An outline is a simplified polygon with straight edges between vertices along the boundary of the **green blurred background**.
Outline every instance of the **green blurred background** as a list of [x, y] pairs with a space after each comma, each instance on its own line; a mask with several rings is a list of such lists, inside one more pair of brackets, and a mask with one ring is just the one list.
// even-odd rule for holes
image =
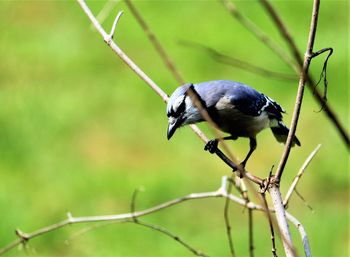
[[[203, 143], [187, 128], [181, 129], [169, 143], [166, 139], [167, 122], [164, 103], [107, 47], [98, 33], [91, 29], [89, 21], [75, 1], [0, 1], [0, 8], [0, 175], [0, 248], [17, 238], [13, 231], [18, 228], [28, 232], [64, 219], [67, 211], [76, 216], [112, 214], [129, 212], [132, 192], [141, 186], [146, 189], [138, 197], [137, 208], [141, 209], [194, 192], [212, 191], [218, 189], [222, 175], [230, 175], [230, 170], [216, 158], [203, 151]], [[284, 121], [289, 125], [296, 95], [297, 81], [280, 81], [260, 76], [214, 61], [203, 52], [180, 45], [178, 41], [184, 39], [203, 43], [224, 53], [272, 70], [288, 73], [293, 72], [268, 49], [238, 23], [218, 1], [136, 1], [136, 5], [173, 59], [181, 74], [190, 82], [224, 79], [237, 80], [253, 86], [278, 101], [288, 111]], [[281, 190], [285, 193], [297, 171], [311, 151], [321, 142], [322, 147], [299, 184], [298, 190], [316, 212], [311, 212], [297, 196], [293, 196], [288, 210], [303, 223], [308, 233], [314, 256], [349, 256], [349, 165], [348, 152], [336, 130], [323, 113], [316, 112], [319, 108], [310, 91], [306, 91], [297, 133], [303, 147], [293, 149], [283, 179]], [[173, 240], [159, 233], [130, 223], [110, 225], [79, 235], [89, 224], [74, 225], [45, 235], [30, 241], [28, 251], [14, 249], [5, 256], [86, 256], [193, 256], [190, 252]], [[141, 219], [163, 226], [181, 237], [193, 246], [212, 256], [228, 256], [229, 251], [226, 238], [223, 215], [224, 199], [209, 199], [187, 202]], [[345, 126], [349, 127], [349, 1], [324, 1], [321, 5], [319, 24], [315, 46], [316, 50], [330, 46], [335, 49], [328, 68], [329, 89], [328, 100]], [[116, 40], [120, 46], [149, 76], [169, 94], [179, 85], [169, 73], [124, 3], [119, 2], [103, 26], [108, 31], [118, 10], [124, 10], [124, 15], [117, 26]], [[286, 22], [301, 51], [305, 52], [312, 1], [275, 1], [273, 3]], [[246, 168], [261, 177], [266, 177], [272, 165], [277, 165], [283, 149], [275, 140], [270, 131], [266, 130], [259, 135], [257, 149]], [[276, 40], [286, 47], [277, 30], [257, 1], [237, 1], [237, 7]], [[247, 213], [242, 207], [232, 204], [231, 209], [233, 235], [237, 256], [247, 256]], [[254, 233], [256, 256], [271, 256], [271, 245], [267, 222], [261, 213], [254, 213]], [[241, 139], [229, 144], [237, 157], [243, 158], [248, 149], [248, 139]], [[325, 55], [312, 62], [311, 72], [315, 77], [319, 76]], [[96, 15], [104, 5], [104, 1], [89, 1], [89, 5]], [[292, 227], [294, 239], [300, 251], [300, 237]], [[283, 256], [281, 246], [277, 251]]]

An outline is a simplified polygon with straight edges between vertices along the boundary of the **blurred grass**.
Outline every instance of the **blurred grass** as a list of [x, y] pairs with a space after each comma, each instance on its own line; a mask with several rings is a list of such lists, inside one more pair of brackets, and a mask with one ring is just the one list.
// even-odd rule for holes
[[[180, 130], [171, 142], [165, 138], [167, 123], [164, 105], [152, 91], [119, 60], [103, 42], [97, 33], [89, 29], [90, 24], [78, 5], [70, 1], [0, 1], [1, 32], [0, 43], [0, 172], [1, 176], [0, 197], [0, 247], [15, 239], [14, 228], [30, 231], [63, 219], [68, 211], [76, 215], [97, 215], [128, 212], [133, 189], [144, 186], [146, 190], [139, 197], [137, 208], [145, 208], [192, 192], [211, 191], [218, 188], [221, 176], [229, 174], [229, 170], [215, 158], [202, 151], [202, 144], [187, 127]], [[286, 124], [290, 122], [297, 82], [283, 82], [261, 77], [235, 68], [217, 63], [201, 52], [179, 45], [177, 41], [184, 39], [201, 42], [234, 57], [277, 71], [291, 72], [284, 64], [233, 19], [217, 1], [137, 1], [136, 5], [173, 58], [180, 71], [188, 81], [195, 82], [217, 79], [230, 79], [245, 82], [264, 92], [282, 104], [289, 114], [285, 118]], [[304, 225], [309, 235], [314, 256], [349, 256], [349, 159], [348, 152], [334, 128], [323, 113], [315, 113], [319, 108], [307, 90], [297, 132], [303, 147], [293, 149], [284, 177], [282, 191], [286, 191], [297, 170], [318, 143], [322, 144], [321, 150], [309, 167], [298, 189], [316, 211], [313, 215], [295, 195], [289, 209]], [[33, 240], [29, 244], [29, 252], [35, 252], [35, 256], [192, 256], [189, 252], [177, 243], [156, 232], [131, 224], [115, 224], [75, 237], [66, 245], [64, 241], [88, 225], [71, 226]], [[329, 102], [334, 108], [345, 126], [349, 124], [349, 3], [345, 1], [324, 1], [321, 6], [320, 18], [315, 49], [332, 46], [335, 50], [328, 67], [329, 89]], [[222, 212], [224, 202], [219, 198], [184, 203], [143, 219], [166, 227], [196, 247], [213, 256], [227, 256], [228, 252]], [[124, 15], [118, 25], [116, 39], [123, 50], [170, 95], [177, 84], [166, 69], [125, 5], [120, 2], [116, 9], [125, 10]], [[306, 44], [311, 8], [310, 1], [279, 1], [274, 3], [286, 21], [302, 52]], [[266, 176], [272, 164], [277, 164], [284, 147], [275, 142], [269, 131], [264, 131], [258, 137], [258, 148], [247, 168], [260, 176]], [[246, 216], [242, 208], [232, 204], [233, 235], [238, 256], [246, 256], [248, 252]], [[250, 1], [237, 1], [239, 8], [283, 45], [275, 28], [258, 3]], [[270, 256], [270, 240], [265, 231], [268, 225], [261, 213], [255, 213], [255, 246], [258, 256]], [[242, 158], [248, 148], [248, 140], [241, 139], [231, 144], [236, 155]], [[311, 73], [318, 78], [324, 58], [320, 57], [312, 63]], [[95, 14], [103, 7], [104, 1], [89, 2]], [[25, 251], [14, 250], [5, 256], [25, 256]], [[113, 19], [112, 15], [103, 26], [109, 30]], [[295, 241], [300, 245], [298, 236], [293, 230]]]

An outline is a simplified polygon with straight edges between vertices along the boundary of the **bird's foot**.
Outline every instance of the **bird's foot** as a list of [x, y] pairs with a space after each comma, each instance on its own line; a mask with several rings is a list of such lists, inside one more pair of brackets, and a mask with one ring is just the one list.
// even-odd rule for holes
[[216, 139], [208, 141], [204, 148], [205, 151], [209, 151], [212, 154], [214, 154], [218, 148], [218, 141], [219, 140]]
[[[243, 172], [241, 171], [240, 170], [238, 167], [236, 167], [231, 171], [234, 172], [238, 171], [239, 174], [238, 174], [240, 178], [243, 178]], [[245, 164], [246, 163], [242, 162], [238, 165], [240, 166], [244, 169], [243, 170], [245, 169]]]

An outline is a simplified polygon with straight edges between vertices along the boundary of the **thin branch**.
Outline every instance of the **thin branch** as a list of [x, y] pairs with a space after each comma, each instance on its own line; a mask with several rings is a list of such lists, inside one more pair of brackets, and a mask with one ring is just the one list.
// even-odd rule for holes
[[[271, 4], [266, 0], [260, 0], [270, 15], [286, 41], [290, 46], [295, 56], [297, 63], [292, 59], [289, 56], [283, 49], [264, 32], [252, 21], [246, 17], [242, 15], [232, 1], [228, 0], [221, 0], [227, 9], [240, 23], [269, 48], [298, 74], [302, 68], [302, 56], [298, 50], [294, 41], [290, 35], [287, 28], [278, 14]], [[320, 106], [323, 106], [326, 114], [330, 120], [336, 128], [348, 148], [350, 147], [350, 138], [346, 129], [341, 123], [339, 119], [334, 111], [329, 104], [324, 101], [324, 99], [317, 89], [313, 95]], [[307, 84], [310, 90], [314, 89], [316, 84], [310, 74], [308, 80], [309, 83]], [[298, 53], [298, 56], [295, 54]]]
[[296, 100], [289, 132], [287, 140], [286, 139], [285, 149], [283, 153], [279, 164], [277, 170], [275, 178], [278, 184], [284, 171], [284, 168], [288, 159], [292, 144], [294, 138], [299, 117], [302, 103], [305, 85], [307, 80], [307, 76], [311, 61], [313, 52], [313, 47], [315, 39], [317, 26], [319, 6], [320, 3], [319, 0], [314, 0], [311, 22], [310, 27], [309, 37], [307, 45], [307, 49], [305, 55], [302, 72], [301, 72]]
[[204, 51], [208, 53], [210, 57], [216, 61], [221, 63], [230, 65], [249, 72], [253, 73], [253, 74], [280, 80], [294, 81], [297, 80], [297, 76], [293, 74], [290, 74], [272, 71], [244, 61], [238, 59], [221, 53], [216, 50], [215, 49], [196, 42], [185, 40], [181, 40], [179, 43], [183, 45], [195, 48]]
[[178, 236], [174, 234], [168, 230], [163, 227], [156, 225], [152, 224], [137, 220], [138, 221], [133, 221], [133, 223], [143, 226], [162, 233], [163, 234], [173, 239], [178, 242], [190, 251], [197, 256], [209, 257], [209, 256], [201, 251], [196, 249], [191, 246]]
[[304, 252], [306, 257], [311, 257], [311, 251], [309, 242], [307, 234], [304, 228], [301, 223], [292, 216], [287, 212], [285, 212], [286, 214], [287, 219], [296, 227], [302, 239], [303, 246]]
[[277, 252], [275, 241], [275, 237], [273, 225], [271, 214], [269, 210], [268, 205], [266, 199], [265, 193], [262, 193], [261, 195], [262, 197], [265, 210], [268, 217], [269, 224], [271, 236], [272, 246], [272, 253], [274, 257], [278, 257]]
[[[120, 1], [118, 0], [108, 0], [102, 8], [100, 12], [96, 15], [96, 19], [98, 20], [100, 24], [103, 24], [109, 15], [112, 10]], [[91, 24], [91, 28], [94, 29], [93, 24]]]
[[[182, 245], [194, 254], [198, 256], [209, 257], [208, 255], [199, 250], [198, 250], [191, 246], [177, 235], [174, 234], [168, 230], [161, 226], [148, 223], [141, 221], [135, 216], [134, 215], [131, 221], [131, 222], [136, 223], [134, 224], [140, 225], [159, 232], [173, 239]], [[135, 213], [136, 207], [136, 199], [140, 190], [141, 189], [136, 189], [133, 194], [132, 197], [130, 208], [131, 213]]]
[[171, 59], [163, 47], [160, 42], [140, 14], [131, 0], [125, 0], [125, 2], [128, 7], [136, 19], [137, 21], [144, 31], [154, 47], [161, 57], [161, 58], [166, 66], [170, 71], [174, 77], [180, 84], [184, 84], [186, 82], [185, 81], [178, 71]]
[[286, 207], [288, 204], [290, 198], [298, 183], [300, 179], [304, 173], [306, 169], [312, 160], [319, 150], [321, 146], [321, 144], [319, 144], [310, 154], [301, 167], [298, 173], [294, 179], [287, 193], [283, 202], [284, 206]]
[[[329, 51], [329, 52], [323, 65], [322, 71], [320, 75], [320, 77], [314, 88], [314, 94], [317, 87], [323, 78], [324, 89], [323, 98], [323, 102], [326, 103], [327, 103], [327, 91], [328, 87], [327, 72], [327, 67], [328, 61], [333, 52], [333, 48], [325, 48], [313, 53], [313, 58], [327, 51]], [[323, 104], [320, 109], [319, 112], [323, 110], [324, 106], [324, 104]]]
[[249, 255], [250, 257], [254, 257], [254, 245], [253, 228], [253, 211], [252, 209], [248, 209], [248, 220], [249, 236]]
[[[22, 243], [44, 234], [54, 231], [66, 226], [81, 223], [103, 222], [114, 221], [132, 221], [132, 219], [147, 215], [162, 210], [189, 200], [213, 198], [227, 198], [236, 203], [249, 209], [263, 211], [263, 207], [252, 202], [246, 203], [245, 200], [234, 195], [227, 193], [226, 186], [227, 186], [226, 181], [227, 179], [224, 175], [221, 186], [217, 191], [198, 193], [194, 193], [178, 198], [160, 204], [141, 211], [136, 211], [132, 213], [128, 213], [112, 215], [98, 216], [74, 217], [71, 214], [67, 215], [67, 219], [57, 223], [39, 229], [29, 233], [20, 232], [18, 235], [19, 239], [15, 240], [2, 248], [0, 248], [0, 256]], [[308, 249], [310, 248], [308, 242], [306, 233], [303, 227], [297, 219], [290, 214], [286, 212], [287, 217], [298, 229], [303, 241]], [[273, 212], [273, 209], [268, 209]]]
[[[231, 226], [229, 216], [229, 208], [230, 202], [231, 202], [229, 198], [226, 198], [225, 202], [224, 211], [224, 218], [226, 230], [226, 232], [228, 240], [230, 252], [231, 257], [235, 257], [235, 254], [233, 242], [231, 232]], [[228, 194], [231, 194], [232, 190], [232, 185], [233, 183], [232, 178], [234, 175], [235, 174], [231, 175], [231, 179], [228, 179], [228, 185], [227, 190], [226, 188]]]
[[305, 199], [301, 194], [301, 192], [300, 194], [296, 188], [295, 190], [294, 190], [296, 194], [301, 200], [308, 209], [309, 207], [309, 209], [313, 214], [314, 212], [314, 210], [310, 204], [308, 204], [308, 203]]
[[111, 40], [112, 39], [113, 39], [115, 32], [116, 27], [119, 20], [123, 13], [121, 10], [117, 15], [114, 21], [109, 35]]
[[[254, 257], [254, 247], [253, 228], [253, 210], [249, 208], [248, 209], [248, 225], [249, 233], [248, 231], [249, 239], [248, 238], [249, 245], [249, 249], [248, 247], [249, 255], [250, 257]], [[236, 188], [241, 195], [241, 196], [245, 201], [247, 205], [250, 201], [248, 194], [247, 188], [245, 185], [244, 180], [236, 176], [234, 182], [234, 184]]]
[[291, 67], [292, 67], [298, 71], [298, 70], [295, 63], [293, 59], [289, 57], [289, 55], [275, 42], [263, 31], [250, 20], [240, 13], [234, 3], [230, 0], [221, 0], [224, 5], [229, 12], [233, 16], [249, 31], [261, 41], [275, 53], [287, 64]]
[[[296, 61], [297, 61], [298, 67], [292, 67], [297, 73], [303, 70], [303, 63], [302, 56], [288, 30], [287, 27], [282, 20], [278, 13], [268, 0], [260, 0], [263, 6], [266, 10], [276, 25], [289, 47]], [[322, 108], [323, 107], [326, 114], [338, 131], [347, 147], [350, 148], [350, 138], [344, 126], [342, 125], [334, 111], [324, 99], [322, 95], [316, 89], [313, 95], [316, 99]], [[314, 80], [310, 74], [308, 74], [308, 86], [310, 90], [314, 90], [316, 84]]]

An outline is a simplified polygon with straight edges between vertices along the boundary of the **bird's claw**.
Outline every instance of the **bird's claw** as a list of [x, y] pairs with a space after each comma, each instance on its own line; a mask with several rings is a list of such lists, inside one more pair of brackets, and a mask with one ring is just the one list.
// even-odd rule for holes
[[212, 154], [214, 154], [218, 148], [218, 141], [219, 140], [216, 139], [208, 141], [204, 148], [205, 151], [209, 151]]
[[[232, 169], [232, 172], [234, 172], [238, 171], [240, 173], [238, 174], [240, 178], [243, 178], [243, 172], [238, 169], [240, 168], [236, 167]], [[241, 166], [243, 169], [244, 171], [245, 167], [245, 163], [243, 162], [238, 165]]]

